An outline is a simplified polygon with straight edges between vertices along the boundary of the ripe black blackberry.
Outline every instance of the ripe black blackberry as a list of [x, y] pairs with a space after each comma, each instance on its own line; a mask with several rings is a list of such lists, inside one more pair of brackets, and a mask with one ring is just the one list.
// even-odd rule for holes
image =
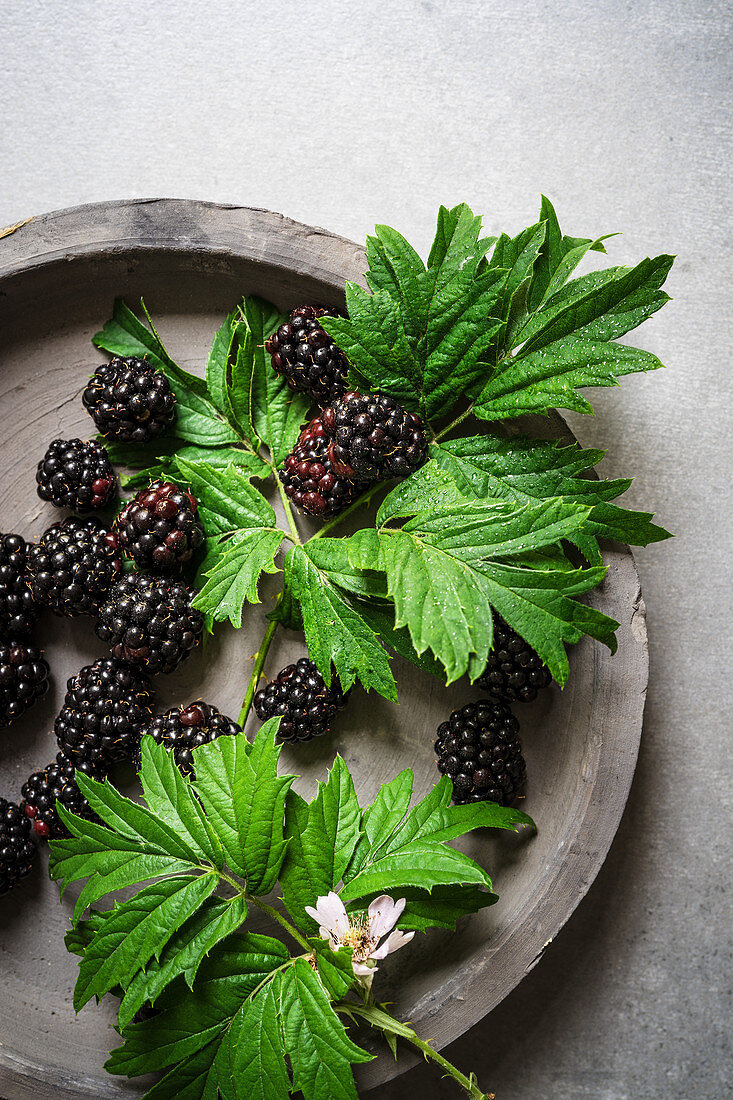
[[122, 441], [146, 442], [165, 432], [174, 421], [176, 413], [176, 399], [166, 376], [144, 359], [132, 357], [126, 358], [116, 357], [95, 371], [83, 393], [82, 400], [102, 435]]
[[481, 700], [454, 711], [448, 720], [439, 726], [435, 743], [438, 770], [451, 778], [453, 785], [453, 801], [457, 804], [470, 802], [489, 801], [505, 805], [512, 805], [523, 786], [526, 776], [526, 767], [518, 736], [519, 724], [509, 707], [497, 701]]
[[4, 896], [16, 883], [30, 872], [36, 853], [35, 845], [30, 840], [30, 822], [19, 806], [0, 797], [0, 897]]
[[133, 759], [141, 728], [151, 721], [155, 699], [149, 680], [143, 673], [114, 658], [104, 658], [82, 668], [78, 674], [68, 680], [64, 704], [55, 722], [54, 730], [60, 750], [78, 765], [84, 759], [98, 764], [106, 769], [113, 763]]
[[38, 464], [36, 475], [37, 489], [39, 497], [56, 505], [84, 513], [105, 507], [115, 496], [117, 479], [106, 449], [95, 441], [55, 439], [51, 442], [44, 457]]
[[332, 674], [330, 689], [312, 660], [304, 657], [282, 669], [274, 680], [254, 695], [254, 706], [258, 717], [263, 721], [275, 716], [282, 716], [277, 739], [282, 742], [305, 742], [329, 732], [329, 724], [336, 714], [345, 707], [349, 692], [344, 693], [336, 676]]
[[169, 482], [157, 479], [146, 489], [142, 490], [129, 502], [116, 519], [115, 524], [123, 551], [134, 560], [139, 568], [165, 572], [189, 561], [204, 540], [205, 532], [198, 515], [198, 505], [192, 494]]
[[535, 651], [499, 616], [494, 616], [494, 645], [485, 670], [477, 682], [480, 689], [509, 702], [527, 702], [535, 699], [538, 691], [551, 684], [552, 676]]
[[142, 729], [140, 736], [151, 735], [158, 744], [162, 744], [168, 751], [172, 751], [176, 763], [184, 774], [192, 774], [193, 770], [192, 750], [201, 745], [207, 744], [222, 736], [233, 735], [241, 732], [241, 728], [236, 722], [224, 715], [215, 707], [201, 700], [197, 700], [184, 708], [173, 708], [153, 718], [151, 723]]
[[318, 306], [304, 305], [293, 310], [288, 321], [279, 327], [276, 333], [266, 341], [265, 347], [271, 357], [272, 366], [276, 374], [284, 377], [288, 385], [294, 390], [305, 394], [321, 407], [328, 405], [344, 394], [349, 366], [345, 354], [334, 343], [319, 323], [319, 318], [338, 316], [338, 311]]
[[51, 608], [56, 614], [70, 616], [95, 613], [121, 569], [121, 555], [118, 536], [97, 519], [72, 516], [60, 523], [54, 524], [44, 533], [39, 543], [30, 547], [28, 554], [28, 565], [32, 594], [38, 602]]
[[70, 835], [56, 811], [57, 802], [76, 815], [89, 820], [99, 820], [80, 791], [74, 776], [75, 769], [92, 778], [100, 780], [104, 778], [104, 771], [89, 761], [84, 761], [76, 764], [62, 752], [58, 752], [54, 761], [42, 769], [32, 774], [22, 788], [22, 807], [26, 817], [30, 819], [36, 835], [42, 839], [65, 837]]
[[381, 394], [364, 394], [349, 392], [322, 413], [323, 427], [330, 440], [328, 452], [335, 473], [353, 479], [385, 480], [408, 475], [426, 462], [428, 444], [423, 422], [417, 415], [407, 411], [391, 397]]
[[296, 506], [309, 515], [324, 518], [338, 514], [351, 504], [365, 489], [366, 483], [358, 480], [354, 481], [335, 473], [333, 466], [327, 452], [328, 441], [320, 418], [314, 418], [302, 432], [297, 445], [285, 460], [280, 476], [287, 496]]
[[194, 591], [183, 582], [137, 573], [130, 573], [116, 579], [100, 608], [96, 631], [99, 638], [109, 646], [113, 656], [145, 669], [149, 673], [172, 672], [200, 641], [203, 631], [204, 619], [200, 612], [191, 608]]
[[49, 665], [43, 657], [41, 650], [24, 639], [0, 640], [0, 728], [8, 726], [32, 706], [34, 702], [45, 694], [48, 688]]
[[17, 637], [30, 633], [40, 610], [31, 592], [27, 570], [27, 547], [23, 538], [15, 534], [0, 534], [0, 637], [10, 636]]

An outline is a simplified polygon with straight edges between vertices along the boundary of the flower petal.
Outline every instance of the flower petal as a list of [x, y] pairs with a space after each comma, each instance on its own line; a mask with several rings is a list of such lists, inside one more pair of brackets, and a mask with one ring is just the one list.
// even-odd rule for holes
[[328, 895], [318, 897], [315, 907], [309, 906], [305, 907], [306, 912], [323, 927], [340, 939], [349, 929], [349, 922], [343, 902], [335, 892], [331, 891]]
[[409, 943], [415, 935], [414, 931], [404, 933], [398, 930], [394, 930], [388, 936], [378, 948], [370, 953], [370, 959], [382, 959]]
[[352, 962], [352, 966], [355, 974], [359, 976], [364, 976], [371, 975], [378, 967], [370, 967], [362, 963], [356, 962]]
[[378, 940], [393, 928], [404, 910], [406, 902], [404, 898], [400, 899], [395, 903], [389, 895], [381, 895], [372, 901], [368, 908], [369, 924], [369, 934], [371, 939]]

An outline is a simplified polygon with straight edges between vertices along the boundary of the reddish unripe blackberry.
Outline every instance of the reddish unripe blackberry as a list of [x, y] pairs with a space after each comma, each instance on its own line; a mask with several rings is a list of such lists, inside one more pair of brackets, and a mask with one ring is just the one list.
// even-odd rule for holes
[[329, 441], [328, 453], [335, 473], [354, 479], [384, 480], [407, 476], [424, 464], [427, 458], [428, 444], [423, 422], [416, 414], [408, 412], [391, 397], [381, 394], [364, 394], [349, 392], [322, 413], [321, 421]]
[[305, 394], [322, 407], [330, 404], [345, 392], [349, 366], [345, 354], [334, 343], [319, 323], [318, 319], [325, 316], [338, 317], [338, 311], [317, 306], [308, 305], [298, 307], [291, 312], [289, 321], [280, 326], [275, 334], [266, 341], [265, 347], [271, 357], [272, 366], [276, 374], [284, 377], [288, 385], [294, 390]]
[[494, 615], [494, 644], [485, 670], [477, 682], [480, 688], [494, 696], [510, 702], [527, 702], [535, 699], [538, 691], [551, 684], [552, 676], [537, 654], [521, 636], [511, 629], [501, 617]]
[[55, 439], [51, 442], [44, 457], [38, 464], [36, 475], [38, 497], [55, 505], [84, 513], [105, 507], [116, 495], [117, 478], [105, 448], [95, 441]]
[[526, 767], [518, 735], [519, 724], [509, 707], [497, 701], [481, 700], [452, 712], [449, 719], [439, 726], [435, 746], [438, 770], [451, 778], [453, 785], [453, 802], [458, 803], [488, 801], [510, 806], [521, 791], [526, 777]]
[[38, 602], [51, 608], [56, 614], [70, 616], [95, 613], [121, 570], [121, 553], [117, 534], [97, 519], [84, 519], [73, 516], [60, 523], [54, 524], [44, 533], [39, 543], [30, 547], [28, 553], [28, 567], [32, 594]]
[[30, 872], [36, 853], [35, 845], [30, 840], [30, 821], [24, 814], [20, 806], [0, 797], [0, 898], [8, 893], [13, 886]]
[[301, 433], [298, 443], [285, 460], [280, 476], [287, 496], [303, 512], [316, 517], [324, 518], [338, 514], [351, 504], [365, 490], [365, 482], [351, 480], [336, 473], [327, 452], [327, 440], [321, 418], [314, 418]]
[[8, 726], [30, 708], [48, 689], [49, 666], [40, 649], [25, 639], [0, 640], [0, 728]]
[[30, 633], [40, 610], [32, 595], [27, 570], [27, 546], [21, 535], [0, 533], [0, 637], [10, 636], [17, 637]]
[[189, 561], [204, 541], [205, 533], [198, 515], [198, 505], [192, 494], [169, 482], [157, 479], [146, 489], [142, 490], [129, 502], [116, 519], [115, 525], [123, 551], [134, 560], [139, 568], [165, 572]]
[[104, 603], [100, 606], [96, 632], [99, 638], [108, 645], [114, 657], [145, 669], [148, 673], [171, 672], [186, 658], [201, 639], [204, 622], [203, 615], [190, 607], [195, 592], [183, 582], [139, 573], [131, 573], [122, 576], [113, 584]]
[[74, 775], [75, 770], [97, 780], [103, 779], [105, 774], [103, 770], [89, 761], [84, 761], [76, 764], [61, 751], [54, 760], [43, 769], [32, 774], [22, 788], [22, 808], [27, 818], [31, 820], [34, 833], [43, 840], [70, 836], [69, 832], [61, 821], [56, 809], [58, 801], [66, 809], [80, 817], [95, 821], [99, 820], [80, 791]]
[[345, 707], [349, 692], [344, 693], [336, 676], [332, 673], [330, 689], [326, 684], [314, 662], [307, 658], [300, 658], [297, 662], [282, 669], [276, 678], [255, 694], [254, 705], [258, 717], [263, 721], [276, 716], [283, 716], [279, 727], [278, 740], [282, 742], [304, 742], [329, 732], [330, 721]]
[[63, 706], [55, 722], [54, 731], [60, 749], [76, 764], [88, 760], [106, 769], [113, 763], [133, 759], [141, 728], [151, 721], [155, 699], [150, 682], [145, 674], [114, 658], [104, 658], [82, 668], [78, 674], [67, 681], [67, 690]]
[[155, 716], [151, 723], [142, 728], [140, 737], [150, 734], [158, 744], [162, 744], [167, 750], [173, 753], [174, 759], [183, 774], [193, 774], [193, 760], [192, 751], [199, 746], [207, 744], [222, 736], [230, 736], [241, 732], [241, 727], [234, 721], [220, 712], [217, 708], [201, 700], [196, 700], [184, 708], [173, 708], [162, 714]]
[[168, 429], [174, 421], [176, 413], [176, 400], [167, 377], [144, 359], [132, 357], [126, 358], [116, 357], [95, 371], [83, 393], [82, 400], [102, 436], [123, 441], [146, 442], [160, 435]]

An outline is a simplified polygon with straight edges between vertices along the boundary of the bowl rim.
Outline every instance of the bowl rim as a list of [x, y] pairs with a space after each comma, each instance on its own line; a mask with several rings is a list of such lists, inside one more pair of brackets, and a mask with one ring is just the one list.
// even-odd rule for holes
[[[620, 823], [633, 778], [639, 747], [648, 675], [648, 656], [645, 609], [633, 554], [627, 545], [605, 544], [604, 559], [609, 568], [605, 585], [613, 595], [613, 611], [631, 644], [612, 657], [597, 643], [595, 669], [599, 683], [610, 668], [613, 672], [612, 715], [601, 714], [588, 766], [593, 775], [584, 794], [582, 818], [569, 823], [556, 857], [538, 883], [535, 899], [519, 923], [471, 958], [470, 974], [464, 969], [418, 1003], [410, 1021], [419, 1031], [428, 1025], [431, 1041], [437, 1050], [457, 1038], [494, 1008], [539, 961], [545, 950], [582, 900], [602, 865]], [[261, 208], [188, 199], [152, 198], [119, 200], [78, 205], [31, 217], [0, 239], [0, 296], [20, 276], [46, 266], [93, 257], [150, 252], [194, 253], [222, 264], [228, 257], [323, 280], [340, 293], [347, 278], [365, 285], [366, 256], [363, 247], [344, 237]], [[31, 1089], [39, 1082], [52, 1084], [59, 1099], [101, 1096], [98, 1081], [83, 1073], [61, 1080], [42, 1065], [34, 1065], [0, 1045], [0, 1083], [19, 1087], [18, 1097], [39, 1095]], [[358, 1069], [360, 1086], [366, 1091], [408, 1070], [418, 1059], [405, 1051], [398, 1063], [384, 1056]], [[550, 419], [552, 433], [567, 442], [576, 440], [561, 417], [553, 412]], [[118, 1085], [107, 1095], [121, 1097]]]

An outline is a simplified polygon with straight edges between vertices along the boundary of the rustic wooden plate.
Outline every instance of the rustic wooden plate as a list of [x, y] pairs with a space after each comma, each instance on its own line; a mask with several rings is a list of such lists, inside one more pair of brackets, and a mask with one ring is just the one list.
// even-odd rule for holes
[[[201, 370], [215, 329], [243, 292], [256, 292], [285, 308], [306, 301], [341, 302], [345, 279], [362, 280], [366, 256], [357, 244], [265, 211], [187, 201], [157, 200], [90, 205], [37, 217], [0, 242], [0, 527], [35, 539], [59, 513], [36, 497], [33, 471], [48, 442], [58, 435], [88, 437], [93, 427], [79, 400], [80, 389], [101, 358], [89, 340], [110, 314], [113, 297], [123, 295], [132, 303], [142, 295], [174, 357], [189, 369]], [[625, 804], [636, 761], [648, 675], [644, 608], [633, 558], [627, 547], [608, 545], [604, 554], [609, 574], [591, 602], [621, 622], [617, 656], [587, 639], [571, 652], [571, 681], [563, 693], [553, 686], [535, 705], [517, 708], [530, 772], [525, 806], [540, 826], [537, 838], [475, 833], [464, 844], [493, 874], [501, 902], [462, 923], [457, 932], [421, 936], [380, 970], [377, 990], [439, 1048], [454, 1039], [492, 1009], [530, 970], [583, 897], [604, 860]], [[75, 1017], [70, 1002], [77, 964], [62, 945], [74, 899], [59, 903], [57, 886], [47, 879], [44, 854], [35, 873], [0, 903], [0, 951], [3, 993], [0, 1003], [0, 1096], [13, 1100], [54, 1096], [55, 1100], [137, 1097], [145, 1084], [106, 1076], [102, 1062], [119, 1039], [112, 1028], [115, 1002], [110, 998]], [[403, 663], [397, 670], [402, 706], [357, 692], [330, 739], [283, 753], [284, 766], [301, 774], [300, 789], [311, 791], [338, 748], [345, 757], [365, 798], [407, 764], [415, 768], [417, 793], [423, 794], [436, 779], [432, 741], [435, 729], [452, 708], [479, 695], [465, 681], [448, 689]], [[69, 675], [104, 652], [88, 620], [44, 621], [39, 632], [52, 666], [53, 690], [23, 720], [0, 736], [0, 794], [15, 799], [26, 776], [52, 759], [57, 748], [50, 732]], [[236, 716], [262, 626], [262, 606], [248, 610], [242, 631], [224, 629], [173, 676], [158, 678], [160, 703], [166, 707], [202, 694]], [[407, 1051], [397, 1064], [382, 1048], [379, 1057], [358, 1074], [364, 1091], [401, 1073], [413, 1063]], [[281, 632], [265, 668], [271, 674], [304, 650], [299, 635]], [[531, 432], [572, 438], [559, 417], [522, 426]]]

